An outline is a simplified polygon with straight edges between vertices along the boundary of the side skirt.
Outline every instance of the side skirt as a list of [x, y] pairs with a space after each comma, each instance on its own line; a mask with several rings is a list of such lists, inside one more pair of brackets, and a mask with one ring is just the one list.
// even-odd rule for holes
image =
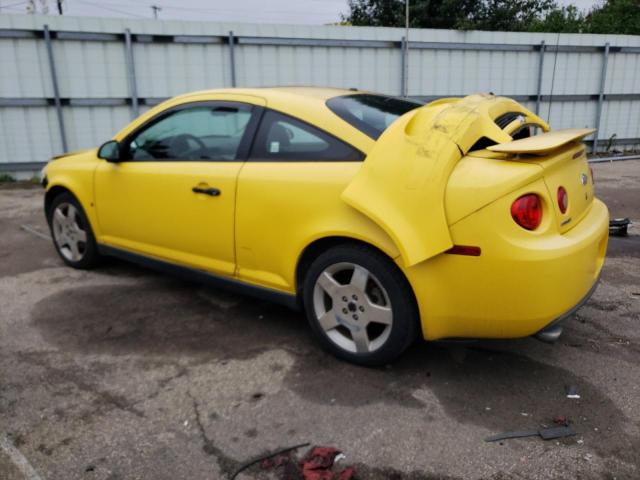
[[208, 272], [187, 267], [102, 244], [98, 244], [98, 252], [102, 255], [114, 257], [181, 278], [185, 280], [203, 284], [216, 288], [220, 288], [231, 292], [249, 296], [283, 305], [294, 310], [301, 310], [300, 306], [296, 295], [245, 283], [239, 280], [222, 277]]

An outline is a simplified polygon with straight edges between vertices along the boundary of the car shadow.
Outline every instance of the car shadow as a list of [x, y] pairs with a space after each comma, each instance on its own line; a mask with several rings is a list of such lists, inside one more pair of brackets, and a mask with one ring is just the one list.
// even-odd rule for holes
[[[72, 287], [46, 297], [32, 308], [32, 321], [46, 340], [62, 350], [76, 354], [129, 355], [174, 361], [176, 357], [197, 362], [224, 362], [232, 359], [249, 360], [266, 351], [280, 349], [287, 351], [295, 361], [285, 375], [284, 386], [308, 401], [316, 404], [358, 406], [380, 403], [424, 410], [425, 429], [436, 418], [433, 408], [441, 409], [457, 422], [478, 425], [495, 432], [535, 428], [542, 424], [551, 424], [554, 416], [563, 415], [573, 420], [582, 437], [591, 439], [597, 452], [630, 461], [640, 448], [640, 439], [627, 433], [625, 416], [597, 384], [562, 367], [548, 363], [548, 359], [535, 357], [541, 350], [535, 340], [417, 343], [395, 363], [383, 368], [362, 368], [338, 360], [322, 350], [312, 338], [303, 315], [277, 305], [171, 278], [117, 262], [110, 262], [101, 273], [134, 280], [132, 284]], [[567, 399], [565, 391], [567, 385], [575, 385], [582, 399]]]

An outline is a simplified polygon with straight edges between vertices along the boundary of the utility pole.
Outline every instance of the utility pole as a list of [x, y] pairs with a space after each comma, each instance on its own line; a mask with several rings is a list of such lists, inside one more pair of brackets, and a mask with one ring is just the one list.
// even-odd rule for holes
[[152, 9], [155, 21], [156, 20], [158, 20], [158, 13], [163, 9], [159, 6], [155, 5], [151, 5], [150, 8]]
[[409, 61], [409, 30], [410, 18], [409, 14], [410, 4], [410, 0], [405, 0], [405, 49], [404, 53], [405, 57], [404, 66], [405, 70], [404, 75], [404, 80], [403, 91], [406, 97], [408, 95], [408, 83]]

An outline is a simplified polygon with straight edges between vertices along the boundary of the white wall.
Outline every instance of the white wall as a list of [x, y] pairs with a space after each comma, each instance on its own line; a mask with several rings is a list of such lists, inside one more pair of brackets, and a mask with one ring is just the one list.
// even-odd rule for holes
[[[127, 27], [134, 34], [190, 35], [226, 35], [232, 30], [236, 36], [399, 41], [404, 34], [404, 29], [328, 26], [264, 25], [20, 15], [0, 15], [0, 99], [53, 98], [53, 91], [45, 42], [40, 38], [24, 39], [2, 38], [2, 32], [9, 30], [41, 30], [46, 23], [51, 30], [115, 33], [122, 34]], [[397, 45], [386, 48], [352, 47], [246, 45], [236, 44], [234, 48], [237, 86], [312, 85], [354, 87], [396, 95], [401, 93], [401, 51]], [[489, 91], [503, 95], [536, 95], [537, 89], [539, 51], [522, 51], [409, 49], [408, 94], [419, 96], [458, 96], [480, 91]], [[228, 44], [133, 43], [133, 48], [138, 96], [144, 98], [168, 97], [193, 90], [231, 86], [231, 64]], [[61, 97], [75, 99], [129, 98], [124, 41], [103, 42], [53, 39], [53, 51]], [[41, 162], [63, 150], [54, 106], [0, 106], [0, 163]], [[410, 30], [411, 42], [454, 42], [468, 44], [494, 44], [537, 45], [543, 40], [549, 48], [556, 45], [621, 46], [640, 47], [640, 37], [616, 35], [540, 34], [529, 33], [432, 30]], [[547, 51], [544, 58], [541, 94], [546, 95], [598, 95], [603, 59], [603, 52], [563, 52]], [[69, 151], [101, 144], [131, 119], [131, 107], [123, 106], [62, 106]], [[601, 145], [612, 135], [622, 138], [640, 138], [640, 98], [604, 101], [600, 133]], [[540, 112], [555, 128], [595, 126], [597, 100], [582, 100], [542, 102]], [[605, 94], [640, 93], [640, 53], [622, 53], [611, 51], [608, 61]], [[535, 101], [522, 101], [531, 109]]]

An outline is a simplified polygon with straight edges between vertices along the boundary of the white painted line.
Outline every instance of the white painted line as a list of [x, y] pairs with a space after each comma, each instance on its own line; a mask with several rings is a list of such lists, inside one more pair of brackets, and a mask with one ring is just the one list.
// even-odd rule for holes
[[28, 480], [43, 480], [24, 456], [4, 434], [0, 438], [0, 447], [10, 458], [13, 463], [25, 477]]
[[41, 232], [32, 227], [23, 224], [19, 227], [23, 230], [37, 236], [46, 240], [52, 240], [51, 236], [47, 234]]

